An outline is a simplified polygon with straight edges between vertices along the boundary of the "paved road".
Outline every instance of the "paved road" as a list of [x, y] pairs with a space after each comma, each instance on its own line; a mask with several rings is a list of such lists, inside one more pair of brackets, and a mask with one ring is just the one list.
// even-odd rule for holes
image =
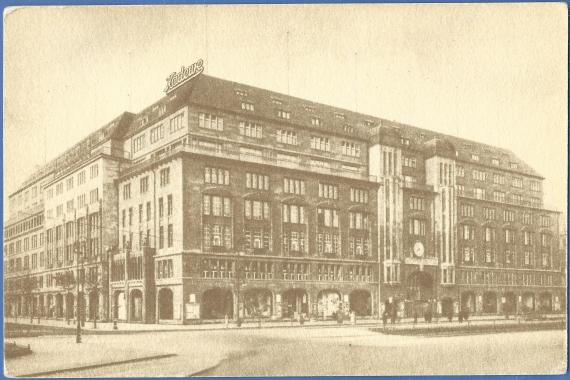
[[219, 365], [199, 374], [205, 376], [328, 375], [405, 375], [428, 374], [513, 374], [563, 373], [566, 367], [566, 334], [563, 330], [442, 337], [427, 337], [384, 335], [361, 327], [336, 328], [317, 328], [242, 330], [143, 333], [134, 335], [85, 337], [85, 345], [93, 338], [102, 343], [108, 339], [119, 339], [125, 348], [144, 346], [154, 351], [178, 353], [175, 357], [144, 362], [110, 366], [94, 369], [64, 373], [65, 377], [162, 376], [185, 376], [193, 374], [200, 360], [205, 364], [202, 368], [210, 366], [214, 358], [222, 359]]

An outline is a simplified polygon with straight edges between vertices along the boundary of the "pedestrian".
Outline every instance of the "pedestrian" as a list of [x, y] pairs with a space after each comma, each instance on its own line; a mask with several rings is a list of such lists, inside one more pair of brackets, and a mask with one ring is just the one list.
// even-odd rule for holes
[[449, 322], [452, 322], [453, 316], [453, 312], [454, 311], [450, 310], [448, 312], [448, 318]]
[[418, 317], [417, 312], [414, 312], [413, 319], [413, 323], [416, 324], [417, 324], [417, 321]]
[[387, 322], [387, 313], [385, 310], [382, 315], [382, 320], [384, 327], [386, 326]]

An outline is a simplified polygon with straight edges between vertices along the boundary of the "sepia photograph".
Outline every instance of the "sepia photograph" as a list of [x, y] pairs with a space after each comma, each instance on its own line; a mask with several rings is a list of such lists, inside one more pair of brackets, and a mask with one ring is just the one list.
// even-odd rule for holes
[[7, 7], [3, 15], [3, 292], [4, 376], [30, 378], [507, 375], [565, 374], [567, 370], [568, 9], [566, 3], [378, 4], [234, 4], [43, 6]]

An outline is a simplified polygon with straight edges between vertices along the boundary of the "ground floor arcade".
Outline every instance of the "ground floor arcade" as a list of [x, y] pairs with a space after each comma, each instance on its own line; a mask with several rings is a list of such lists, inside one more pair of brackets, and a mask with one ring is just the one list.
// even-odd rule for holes
[[99, 289], [88, 289], [84, 292], [61, 291], [59, 292], [41, 292], [29, 294], [7, 294], [5, 298], [5, 315], [12, 317], [54, 318], [59, 319], [72, 320], [77, 318], [78, 306], [81, 311], [82, 318], [86, 320], [108, 320], [108, 298], [107, 293]]

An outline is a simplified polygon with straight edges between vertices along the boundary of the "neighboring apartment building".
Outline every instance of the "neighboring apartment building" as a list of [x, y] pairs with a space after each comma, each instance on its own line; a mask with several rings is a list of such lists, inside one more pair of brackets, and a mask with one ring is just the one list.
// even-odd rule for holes
[[[41, 282], [33, 291], [8, 291], [6, 300], [14, 314], [39, 313], [46, 317], [73, 318], [77, 301], [77, 269], [87, 317], [142, 322], [187, 323], [197, 320], [244, 317], [286, 318], [299, 316], [325, 318], [350, 310], [361, 316], [376, 316], [391, 305], [403, 315], [421, 314], [429, 307], [440, 313], [468, 308], [474, 313], [500, 313], [532, 310], [555, 311], [565, 310], [565, 279], [558, 247], [558, 213], [542, 209], [542, 177], [508, 151], [200, 74], [169, 93], [164, 98], [134, 116], [126, 113], [74, 148], [42, 169], [35, 177], [48, 178], [39, 185], [41, 224], [30, 233], [45, 233], [45, 243], [33, 249], [46, 257], [26, 273], [14, 263], [22, 255], [9, 247], [22, 239], [7, 232], [23, 219], [11, 217], [5, 229], [5, 269], [8, 280], [33, 275]], [[12, 215], [17, 214], [22, 189], [10, 197], [16, 201]]]

